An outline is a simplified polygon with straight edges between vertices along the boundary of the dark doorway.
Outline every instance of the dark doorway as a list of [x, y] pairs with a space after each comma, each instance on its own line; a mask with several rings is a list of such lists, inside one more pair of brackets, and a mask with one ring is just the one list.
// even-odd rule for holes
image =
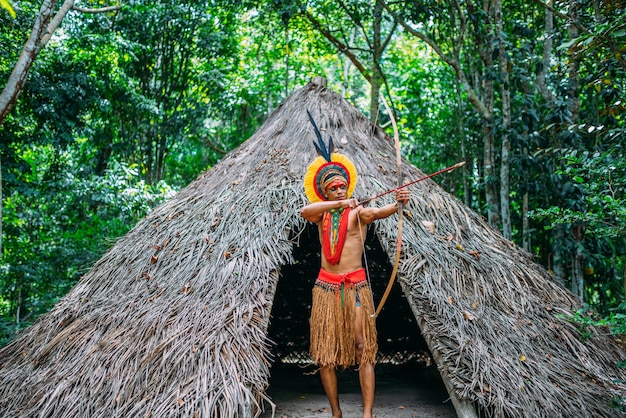
[[[311, 305], [311, 292], [320, 264], [320, 253], [317, 228], [313, 225], [308, 225], [299, 238], [299, 246], [294, 248], [294, 263], [283, 267], [274, 300], [269, 328], [269, 337], [275, 344], [273, 351], [276, 363], [305, 365], [308, 361], [309, 318]], [[379, 349], [378, 363], [398, 365], [412, 363], [427, 363], [429, 356], [427, 346], [418, 328], [414, 317], [400, 286], [396, 283], [377, 321]], [[370, 226], [365, 243], [366, 249], [366, 257], [365, 262], [368, 268], [376, 306], [384, 293], [392, 268], [374, 232], [374, 228]]]

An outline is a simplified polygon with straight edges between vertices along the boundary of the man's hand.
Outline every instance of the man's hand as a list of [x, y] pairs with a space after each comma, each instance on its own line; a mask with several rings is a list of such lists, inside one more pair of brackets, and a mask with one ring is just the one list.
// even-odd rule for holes
[[351, 199], [345, 199], [341, 201], [341, 207], [344, 208], [350, 208], [352, 209], [358, 206], [359, 204], [358, 200], [353, 198]]
[[405, 188], [396, 190], [396, 200], [404, 205], [408, 203], [410, 197], [410, 193], [408, 189]]

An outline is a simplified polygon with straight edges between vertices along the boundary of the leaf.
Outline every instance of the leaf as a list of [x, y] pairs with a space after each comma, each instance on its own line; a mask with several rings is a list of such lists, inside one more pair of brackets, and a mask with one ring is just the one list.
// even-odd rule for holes
[[594, 35], [589, 37], [583, 40], [583, 44], [586, 46], [587, 46], [592, 43], [595, 39]]
[[480, 258], [481, 253], [478, 251], [469, 251], [468, 253], [473, 256], [477, 258], [477, 259], [481, 259]]
[[465, 320], [474, 321], [476, 321], [478, 318], [474, 315], [468, 311], [463, 311], [463, 316]]
[[433, 234], [435, 233], [435, 226], [434, 222], [430, 221], [422, 220], [422, 224], [426, 230]]
[[578, 40], [574, 39], [563, 43], [557, 47], [558, 50], [567, 49], [568, 49], [574, 45], [577, 41]]

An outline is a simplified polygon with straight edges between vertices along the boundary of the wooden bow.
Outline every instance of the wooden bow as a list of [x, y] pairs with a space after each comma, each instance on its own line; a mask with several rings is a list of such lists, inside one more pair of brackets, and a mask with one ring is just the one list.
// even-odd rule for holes
[[[403, 206], [402, 202], [397, 202], [398, 208], [398, 235], [396, 247], [396, 255], [394, 264], [391, 275], [384, 293], [373, 316], [377, 317], [385, 304], [395, 281], [397, 274], [401, 252], [402, 237], [403, 217]], [[392, 123], [394, 134], [394, 143], [396, 151], [397, 181], [397, 187], [401, 186], [403, 182], [401, 168], [401, 155], [399, 134], [395, 118], [387, 102], [382, 94], [379, 94]]]

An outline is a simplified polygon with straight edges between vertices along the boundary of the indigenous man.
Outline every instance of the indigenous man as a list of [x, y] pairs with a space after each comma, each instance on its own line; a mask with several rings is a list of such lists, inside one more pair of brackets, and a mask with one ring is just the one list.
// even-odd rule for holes
[[359, 378], [363, 400], [363, 418], [371, 418], [374, 400], [375, 378], [374, 365], [376, 360], [377, 346], [373, 300], [366, 272], [362, 265], [363, 239], [366, 234], [367, 225], [378, 219], [385, 218], [397, 212], [398, 202], [408, 203], [410, 193], [405, 189], [396, 190], [396, 202], [379, 208], [367, 208], [359, 205], [357, 200], [350, 198], [356, 185], [357, 173], [353, 163], [344, 155], [333, 152], [332, 137], [327, 150], [314, 124], [320, 145], [315, 145], [320, 155], [309, 167], [305, 176], [305, 191], [311, 203], [301, 209], [301, 216], [308, 221], [318, 224], [320, 241], [322, 245], [321, 268], [313, 290], [313, 301], [310, 322], [311, 355], [316, 365], [320, 366], [321, 380], [330, 404], [333, 418], [342, 418], [338, 395], [336, 367], [345, 368], [358, 364]]

